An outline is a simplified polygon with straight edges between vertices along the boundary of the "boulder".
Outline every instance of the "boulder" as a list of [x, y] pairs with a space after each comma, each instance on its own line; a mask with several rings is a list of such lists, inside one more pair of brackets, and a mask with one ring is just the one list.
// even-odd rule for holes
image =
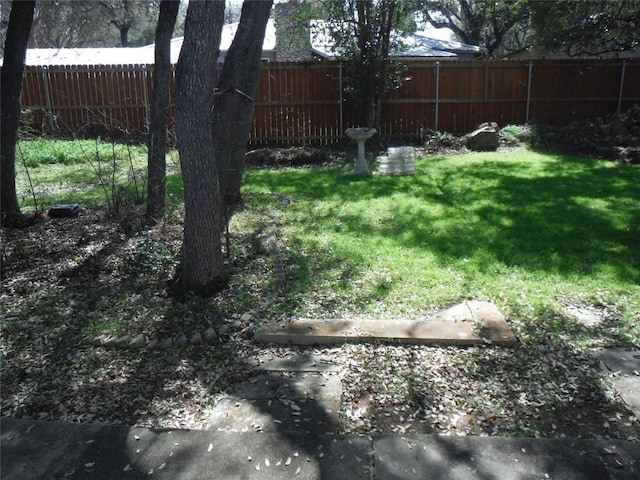
[[619, 136], [626, 136], [630, 134], [629, 130], [626, 125], [622, 118], [617, 117], [609, 124], [611, 129], [611, 135], [616, 137]]
[[498, 125], [494, 122], [490, 122], [481, 125], [474, 131], [466, 136], [466, 145], [469, 150], [476, 151], [495, 151], [499, 146]]

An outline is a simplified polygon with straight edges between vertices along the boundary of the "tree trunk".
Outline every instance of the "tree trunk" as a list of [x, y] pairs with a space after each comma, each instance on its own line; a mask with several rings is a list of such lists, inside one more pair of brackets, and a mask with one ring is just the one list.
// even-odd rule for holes
[[170, 99], [170, 45], [180, 3], [180, 0], [162, 0], [160, 4], [158, 23], [155, 34], [155, 62], [153, 76], [153, 95], [149, 131], [147, 140], [148, 150], [147, 210], [146, 211], [148, 220], [154, 223], [162, 222], [165, 212], [166, 168], [167, 116]]
[[120, 39], [121, 47], [129, 47], [130, 45], [128, 38], [130, 27], [129, 25], [124, 25], [119, 27], [120, 35]]
[[184, 233], [181, 261], [172, 291], [175, 295], [190, 292], [204, 296], [213, 295], [227, 286], [221, 246], [221, 202], [220, 189], [213, 145], [212, 114], [214, 87], [214, 77], [224, 16], [224, 0], [213, 1], [193, 1], [189, 3], [185, 24], [185, 34], [176, 72], [176, 132], [184, 185], [185, 205]]
[[36, 1], [13, 1], [10, 14], [5, 43], [3, 67], [0, 76], [0, 106], [1, 110], [0, 149], [0, 219], [3, 227], [15, 227], [24, 225], [24, 217], [21, 213], [17, 198], [15, 179], [15, 156], [21, 110], [20, 97], [27, 45], [33, 21], [33, 17]]
[[252, 0], [243, 2], [240, 22], [236, 34], [227, 54], [218, 84], [214, 105], [213, 127], [215, 152], [223, 204], [223, 210], [226, 214], [224, 221], [228, 222], [228, 213], [233, 206], [241, 202], [240, 191], [247, 141], [250, 132], [254, 105], [254, 99], [260, 79], [263, 40], [272, 4], [271, 0]]

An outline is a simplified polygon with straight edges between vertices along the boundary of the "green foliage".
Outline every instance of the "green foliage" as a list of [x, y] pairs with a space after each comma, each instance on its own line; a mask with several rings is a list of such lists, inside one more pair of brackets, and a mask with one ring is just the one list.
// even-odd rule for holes
[[322, 18], [326, 22], [316, 33], [323, 38], [329, 37], [335, 56], [346, 64], [345, 75], [347, 79], [345, 89], [350, 99], [358, 105], [362, 118], [358, 119], [364, 125], [378, 128], [381, 117], [381, 99], [383, 94], [401, 82], [400, 76], [403, 66], [399, 64], [388, 66], [380, 60], [388, 61], [392, 54], [403, 50], [402, 37], [416, 30], [414, 15], [416, 8], [414, 3], [401, 0], [348, 0], [323, 0], [318, 2], [309, 1], [301, 14], [304, 18]]
[[141, 275], [151, 273], [162, 278], [169, 278], [177, 266], [177, 260], [174, 255], [173, 251], [165, 246], [156, 237], [143, 233], [137, 237], [130, 248], [121, 256], [121, 268], [123, 272], [132, 275]]
[[491, 57], [504, 55], [521, 49], [530, 45], [532, 41], [532, 32], [528, 21], [529, 17], [529, 5], [527, 0], [476, 0], [472, 1], [464, 0], [422, 0], [421, 5], [421, 12], [426, 22], [437, 28], [448, 28], [452, 30], [459, 41], [469, 44], [484, 46], [487, 50], [487, 55]]
[[538, 43], [553, 51], [561, 51], [571, 56], [584, 54], [591, 55], [628, 50], [637, 46], [640, 35], [640, 2], [633, 0], [604, 0], [592, 1], [570, 0], [557, 0], [555, 1], [529, 1], [532, 13], [531, 20], [535, 28]]

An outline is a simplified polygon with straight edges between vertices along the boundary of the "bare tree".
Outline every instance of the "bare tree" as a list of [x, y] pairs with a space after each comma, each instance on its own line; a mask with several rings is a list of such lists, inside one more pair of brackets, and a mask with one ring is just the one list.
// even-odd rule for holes
[[160, 5], [159, 14], [155, 37], [155, 61], [153, 79], [153, 94], [149, 132], [147, 140], [148, 148], [147, 216], [153, 222], [161, 222], [164, 217], [165, 207], [166, 173], [167, 116], [170, 99], [170, 73], [171, 69], [170, 56], [170, 50], [171, 40], [180, 4], [179, 0], [162, 0]]
[[184, 185], [185, 206], [184, 232], [181, 259], [171, 290], [175, 295], [190, 292], [205, 296], [214, 294], [225, 288], [227, 283], [221, 247], [221, 199], [218, 173], [213, 145], [212, 110], [214, 99], [214, 77], [224, 19], [224, 1], [191, 1], [189, 5], [185, 22], [185, 35], [176, 70], [176, 132]]
[[17, 199], [15, 179], [15, 156], [21, 110], [20, 103], [20, 98], [27, 45], [32, 24], [36, 0], [29, 1], [13, 1], [9, 19], [5, 43], [3, 65], [0, 76], [0, 116], [1, 120], [0, 139], [0, 218], [4, 227], [15, 227], [24, 225], [25, 221]]

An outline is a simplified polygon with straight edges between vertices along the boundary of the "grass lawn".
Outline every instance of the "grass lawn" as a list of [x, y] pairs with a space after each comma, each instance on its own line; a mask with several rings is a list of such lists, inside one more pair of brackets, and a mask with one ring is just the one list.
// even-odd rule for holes
[[[232, 283], [251, 293], [243, 296], [242, 308], [257, 306], [269, 288], [270, 277], [264, 273], [267, 252], [258, 249], [247, 254], [248, 237], [264, 228], [277, 210], [278, 242], [286, 274], [286, 288], [264, 314], [268, 316], [408, 318], [418, 319], [464, 299], [490, 300], [502, 309], [523, 341], [536, 336], [579, 334], [573, 340], [585, 339], [584, 332], [561, 313], [568, 306], [597, 308], [609, 321], [604, 328], [591, 330], [589, 341], [599, 339], [640, 345], [640, 168], [634, 166], [567, 155], [539, 153], [522, 148], [513, 151], [418, 158], [414, 176], [354, 176], [349, 163], [317, 168], [249, 169], [244, 180], [245, 208], [233, 218], [231, 228], [236, 240], [231, 261]], [[130, 200], [146, 188], [138, 172], [145, 168], [146, 155], [144, 147], [115, 146], [92, 141], [69, 142], [33, 140], [19, 144], [18, 187], [25, 208], [33, 208], [31, 186], [42, 209], [55, 202], [76, 202], [85, 205], [105, 204], [120, 188]], [[181, 211], [182, 188], [175, 155], [169, 158], [168, 194], [170, 211]]]
[[415, 176], [380, 176], [360, 177], [350, 174], [350, 166], [283, 170], [250, 170], [245, 177], [245, 196], [259, 203], [261, 194], [284, 194], [292, 200], [279, 217], [282, 247], [288, 269], [286, 300], [277, 306], [282, 312], [300, 316], [325, 317], [356, 315], [417, 318], [464, 299], [481, 299], [496, 302], [515, 326], [522, 340], [550, 329], [556, 335], [569, 335], [577, 327], [559, 313], [568, 305], [591, 306], [607, 312], [611, 338], [639, 345], [640, 339], [640, 168], [573, 156], [543, 154], [521, 149], [512, 151], [417, 159]]

